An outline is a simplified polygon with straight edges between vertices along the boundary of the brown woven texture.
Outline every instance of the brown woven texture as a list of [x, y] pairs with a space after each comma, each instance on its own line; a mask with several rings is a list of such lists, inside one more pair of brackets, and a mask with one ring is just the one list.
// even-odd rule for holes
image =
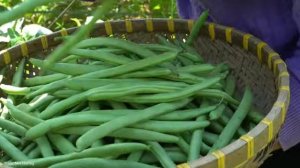
[[[258, 167], [269, 155], [276, 141], [276, 136], [282, 124], [289, 102], [289, 76], [284, 63], [276, 53], [269, 47], [254, 37], [247, 38], [248, 35], [233, 29], [218, 25], [207, 23], [196, 40], [194, 46], [207, 62], [215, 64], [224, 62], [228, 64], [232, 70], [232, 73], [237, 80], [238, 97], [243, 93], [245, 85], [249, 85], [253, 91], [255, 99], [254, 104], [266, 117], [263, 121], [247, 134], [248, 140], [239, 139], [226, 147], [220, 150], [218, 155], [209, 155], [191, 163], [182, 164], [178, 166], [183, 168], [188, 167], [220, 168], [231, 167]], [[150, 20], [140, 20], [108, 22], [97, 24], [91, 35], [93, 37], [110, 35], [123, 38], [139, 43], [156, 43], [158, 39], [155, 35], [159, 34], [168, 38], [175, 38], [181, 40], [186, 40], [192, 25], [192, 21], [182, 20], [152, 19]], [[33, 57], [44, 58], [54, 48], [60, 44], [60, 40], [55, 40], [55, 37], [59, 37], [65, 34], [65, 30], [61, 32], [57, 32], [46, 37], [36, 39], [26, 43], [25, 47], [17, 46], [0, 52], [0, 67], [8, 66], [10, 70], [4, 76], [5, 78], [4, 83], [10, 83], [12, 77], [15, 70], [16, 62], [23, 57]], [[38, 75], [38, 69], [27, 63], [25, 72], [27, 77]], [[68, 34], [74, 32], [77, 28], [67, 29]]]

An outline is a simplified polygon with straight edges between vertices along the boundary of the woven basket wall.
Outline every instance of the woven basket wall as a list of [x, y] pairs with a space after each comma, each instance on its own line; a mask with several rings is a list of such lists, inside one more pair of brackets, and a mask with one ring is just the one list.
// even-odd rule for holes
[[[234, 142], [222, 149], [191, 163], [183, 163], [177, 167], [182, 168], [195, 167], [212, 168], [251, 167], [258, 167], [273, 149], [274, 142], [276, 142], [278, 132], [283, 123], [289, 102], [289, 75], [285, 64], [280, 58], [267, 44], [252, 36], [230, 28], [211, 23], [207, 23], [200, 33], [199, 37], [193, 45], [205, 59], [210, 63], [214, 63], [227, 62], [233, 71], [233, 73], [237, 80], [238, 90], [242, 93], [245, 84], [250, 85], [255, 97], [255, 106], [263, 112], [266, 117], [251, 131]], [[146, 19], [148, 20], [131, 20], [100, 23], [96, 25], [91, 35], [92, 37], [101, 36], [113, 36], [125, 38], [140, 43], [145, 43], [149, 42], [154, 43], [157, 41], [155, 34], [159, 34], [171, 38], [175, 38], [183, 40], [187, 37], [193, 25], [193, 20], [187, 20], [148, 19]], [[70, 34], [74, 32], [77, 28], [71, 28], [42, 37], [0, 52], [0, 67], [9, 66], [10, 70], [5, 76], [4, 83], [9, 83], [14, 72], [16, 63], [23, 57], [36, 57], [43, 58], [61, 42], [55, 38]], [[38, 69], [27, 63], [25, 73], [28, 77], [38, 75]]]

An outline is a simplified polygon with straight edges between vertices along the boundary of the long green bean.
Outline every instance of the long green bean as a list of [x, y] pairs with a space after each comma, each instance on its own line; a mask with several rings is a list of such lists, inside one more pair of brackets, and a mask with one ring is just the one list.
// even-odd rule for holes
[[233, 115], [228, 123], [223, 130], [218, 139], [210, 151], [214, 151], [215, 150], [223, 147], [228, 144], [234, 135], [236, 131], [239, 127], [243, 120], [247, 115], [251, 107], [252, 99], [253, 101], [253, 96], [251, 91], [249, 87], [246, 87], [242, 100], [236, 111]]
[[92, 144], [96, 139], [99, 139], [107, 135], [109, 132], [117, 130], [123, 127], [127, 126], [156, 117], [156, 116], [165, 114], [182, 107], [187, 104], [190, 100], [185, 99], [183, 100], [171, 103], [163, 103], [156, 105], [153, 106], [142, 111], [141, 111], [139, 115], [133, 114], [129, 114], [125, 116], [122, 116], [103, 124], [91, 130], [79, 137], [76, 143], [76, 146], [80, 149], [84, 149], [88, 146]]

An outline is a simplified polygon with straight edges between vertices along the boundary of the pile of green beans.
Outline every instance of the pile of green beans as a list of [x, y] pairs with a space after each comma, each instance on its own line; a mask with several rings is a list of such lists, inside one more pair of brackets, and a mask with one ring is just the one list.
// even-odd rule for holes
[[[235, 80], [231, 75], [229, 67], [225, 64], [214, 65], [205, 63], [196, 50], [191, 47], [199, 28], [207, 16], [202, 16], [196, 24], [197, 28], [185, 43], [176, 39], [168, 39], [162, 36], [157, 36], [158, 44], [140, 44], [121, 39], [109, 37], [101, 37], [82, 40], [68, 51], [68, 56], [54, 63], [32, 58], [20, 61], [11, 84], [1, 84], [0, 88], [8, 97], [0, 99], [4, 106], [1, 113], [0, 124], [1, 131], [0, 136], [1, 162], [20, 167], [26, 167], [26, 161], [29, 167], [79, 167], [83, 166], [94, 167], [139, 167], [144, 168], [159, 167], [172, 168], [181, 163], [195, 160], [227, 145], [254, 127], [264, 117], [252, 106], [253, 96], [250, 88], [246, 87], [241, 100], [235, 90]], [[24, 77], [24, 66], [29, 63], [42, 69], [39, 75], [29, 78]]]

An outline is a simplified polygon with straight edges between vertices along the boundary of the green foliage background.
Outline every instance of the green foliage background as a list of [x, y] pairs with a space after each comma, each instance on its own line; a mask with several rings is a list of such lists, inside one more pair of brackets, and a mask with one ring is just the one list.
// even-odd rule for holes
[[[96, 6], [102, 3], [97, 1], [96, 3], [79, 0], [75, 0], [71, 1], [62, 1], [58, 3], [48, 5], [37, 8], [34, 12], [26, 15], [24, 24], [38, 24], [42, 26], [50, 29], [54, 31], [59, 29], [72, 27], [77, 26], [85, 23], [86, 17], [91, 15], [91, 13]], [[120, 0], [114, 10], [111, 11], [107, 16], [107, 18], [103, 18], [103, 20], [115, 20], [133, 18], [144, 18], [153, 17], [174, 18], [178, 17], [176, 9], [176, 0]], [[23, 0], [0, 0], [0, 11], [6, 10], [11, 8], [21, 2]], [[67, 8], [68, 8], [62, 16], [58, 18], [58, 16]]]

